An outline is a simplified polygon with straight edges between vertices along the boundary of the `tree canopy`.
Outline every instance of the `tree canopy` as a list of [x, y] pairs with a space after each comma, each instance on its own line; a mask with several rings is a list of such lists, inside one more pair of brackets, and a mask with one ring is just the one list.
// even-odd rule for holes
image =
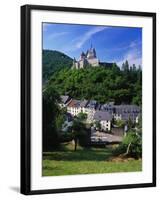
[[101, 66], [102, 67], [90, 67], [83, 69], [76, 69], [64, 68], [61, 70], [54, 73], [51, 77], [46, 87], [51, 86], [61, 95], [68, 95], [76, 99], [92, 99], [96, 100], [101, 103], [105, 103], [113, 100], [117, 104], [126, 103], [130, 104], [131, 103], [141, 105], [142, 95], [142, 71], [134, 66], [130, 68], [128, 62], [126, 61], [123, 66], [122, 70], [115, 64], [109, 68]]
[[63, 68], [70, 68], [72, 66], [72, 62], [73, 60], [68, 56], [63, 53], [62, 53], [58, 51], [47, 50], [43, 50], [43, 83], [45, 83], [55, 71], [61, 70]]

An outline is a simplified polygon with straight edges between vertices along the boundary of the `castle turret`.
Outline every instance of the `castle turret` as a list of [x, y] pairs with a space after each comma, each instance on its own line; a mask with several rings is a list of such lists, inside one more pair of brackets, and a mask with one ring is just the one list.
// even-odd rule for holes
[[80, 60], [84, 60], [86, 56], [84, 52], [82, 50], [82, 52], [80, 56]]
[[73, 61], [73, 63], [72, 68], [76, 68], [77, 69], [78, 68], [78, 64], [74, 56]]
[[96, 55], [96, 51], [94, 47], [93, 50], [94, 58], [98, 57]]
[[87, 52], [87, 58], [89, 59], [96, 58], [96, 52], [94, 48], [92, 48], [92, 45], [91, 47]]

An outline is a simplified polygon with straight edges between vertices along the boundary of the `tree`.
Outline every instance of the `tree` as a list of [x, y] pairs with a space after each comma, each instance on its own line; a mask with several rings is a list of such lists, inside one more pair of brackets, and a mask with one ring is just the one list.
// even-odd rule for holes
[[132, 128], [134, 124], [131, 119], [130, 116], [127, 122], [128, 128], [129, 130], [132, 129]]
[[59, 115], [60, 111], [58, 104], [58, 103], [60, 100], [59, 94], [55, 91], [53, 87], [49, 86], [50, 87], [45, 87], [43, 90], [43, 151], [46, 151], [51, 150], [56, 147], [58, 146], [58, 132], [57, 130], [55, 121], [57, 116]]
[[78, 120], [82, 121], [82, 122], [86, 120], [87, 118], [87, 114], [85, 113], [80, 112], [77, 116]]
[[122, 143], [122, 145], [126, 146], [126, 150], [124, 154], [126, 156], [132, 156], [136, 158], [138, 158], [142, 156], [142, 139], [141, 135], [137, 134], [136, 132], [130, 131], [127, 134], [127, 135], [124, 139]]
[[125, 121], [118, 119], [119, 120], [114, 120], [115, 125], [117, 125], [119, 127], [124, 128], [125, 124]]
[[133, 64], [133, 69], [132, 67], [133, 71], [136, 71], [136, 66], [137, 65]]
[[116, 148], [114, 153], [117, 155], [122, 155], [124, 157], [133, 157], [137, 159], [137, 158], [141, 158], [142, 156], [142, 135], [133, 130], [129, 130], [127, 133], [127, 134], [124, 138], [121, 144]]
[[127, 60], [123, 65], [122, 70], [118, 67], [117, 67], [115, 63], [110, 67], [107, 66], [93, 67], [82, 69], [72, 69], [64, 68], [53, 73], [48, 82], [47, 85], [53, 86], [58, 93], [62, 95], [67, 94], [73, 98], [82, 100], [83, 99], [94, 99], [101, 103], [106, 103], [112, 99], [116, 104], [126, 103], [125, 104], [135, 103], [137, 105], [141, 105], [142, 93], [142, 71], [136, 70], [129, 70], [129, 64]]
[[99, 121], [96, 121], [95, 124], [96, 127], [99, 131], [101, 129], [101, 125]]
[[56, 117], [55, 120], [55, 124], [58, 132], [61, 132], [62, 126], [63, 125], [65, 121], [65, 117], [64, 113], [60, 112]]
[[80, 121], [78, 119], [74, 119], [72, 127], [70, 129], [74, 142], [74, 150], [75, 152], [77, 150], [77, 146], [79, 138], [86, 133], [85, 130], [86, 129], [84, 124]]
[[139, 117], [138, 122], [136, 125], [136, 130], [139, 135], [142, 136], [142, 115], [140, 113]]
[[68, 56], [63, 53], [56, 51], [47, 50], [43, 50], [43, 82], [44, 84], [49, 80], [53, 73], [59, 70], [66, 68], [70, 68], [72, 65], [73, 60]]
[[122, 70], [126, 72], [130, 71], [129, 70], [129, 64], [127, 60], [126, 59], [125, 63], [122, 64]]
[[142, 70], [141, 65], [138, 66], [138, 67], [139, 72], [140, 71]]

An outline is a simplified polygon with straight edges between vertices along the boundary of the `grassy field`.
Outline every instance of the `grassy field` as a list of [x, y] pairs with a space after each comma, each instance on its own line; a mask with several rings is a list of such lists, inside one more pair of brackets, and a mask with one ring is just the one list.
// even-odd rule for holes
[[49, 152], [44, 152], [43, 155], [43, 168], [42, 172], [43, 172], [42, 176], [53, 176], [64, 175], [85, 174], [103, 173], [124, 172], [130, 172], [141, 171], [142, 169], [142, 161], [140, 160], [129, 159], [127, 160], [117, 159], [109, 160], [112, 156], [112, 151], [111, 147], [105, 148], [96, 148], [84, 149], [79, 147], [76, 152], [73, 151], [73, 147], [70, 145], [66, 145], [68, 146], [64, 146], [64, 148], [59, 151]]

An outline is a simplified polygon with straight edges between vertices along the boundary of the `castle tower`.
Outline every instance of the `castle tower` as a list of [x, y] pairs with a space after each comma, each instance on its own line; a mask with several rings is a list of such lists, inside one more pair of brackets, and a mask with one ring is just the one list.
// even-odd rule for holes
[[72, 68], [73, 70], [74, 68], [78, 69], [78, 65], [79, 65], [74, 56]]
[[82, 50], [81, 56], [80, 54], [80, 59], [78, 60], [84, 60], [86, 56], [84, 52]]
[[96, 58], [96, 53], [95, 48], [92, 47], [92, 43], [91, 46], [89, 50], [87, 51], [87, 55], [86, 53], [88, 59], [91, 59]]

